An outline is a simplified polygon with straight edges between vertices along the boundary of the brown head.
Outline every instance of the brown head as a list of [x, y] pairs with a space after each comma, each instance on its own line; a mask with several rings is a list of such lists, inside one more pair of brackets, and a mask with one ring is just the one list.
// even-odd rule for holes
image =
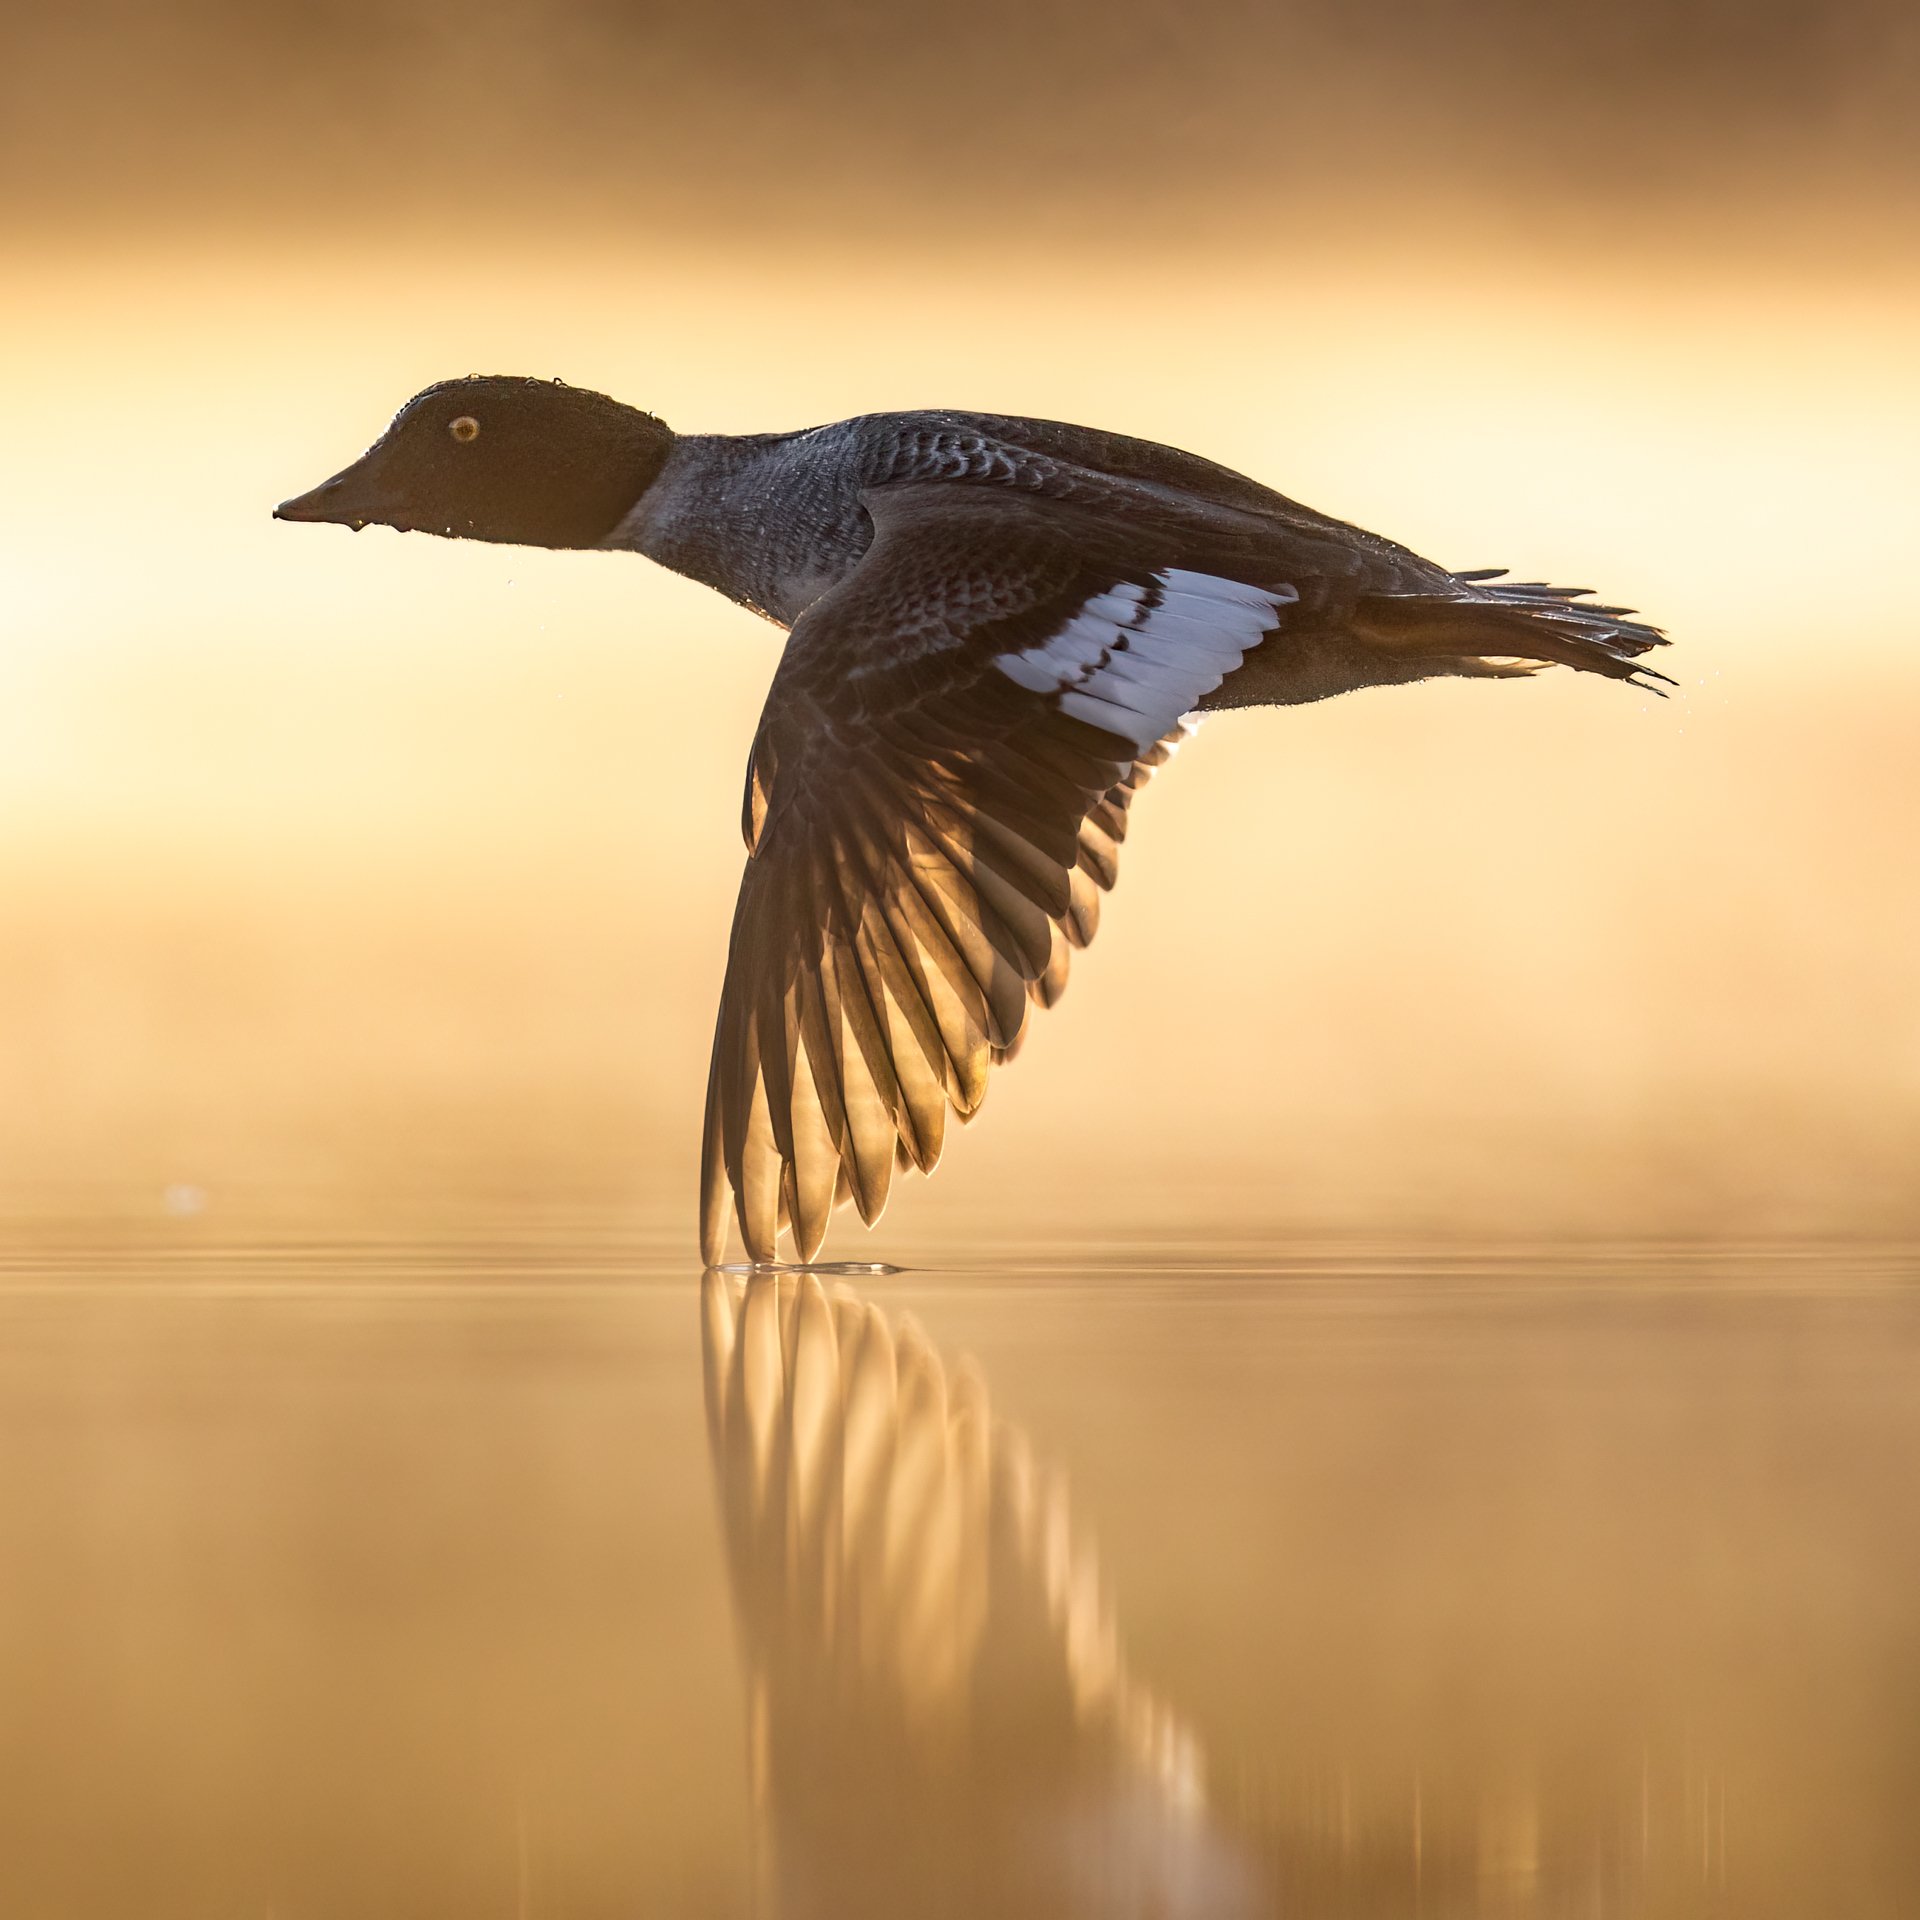
[[386, 431], [360, 459], [313, 490], [276, 507], [276, 519], [340, 523], [357, 530], [370, 522], [453, 537], [554, 548], [599, 546], [627, 515], [663, 467], [675, 436], [659, 419], [598, 393], [531, 378], [476, 376], [433, 385], [405, 404]]

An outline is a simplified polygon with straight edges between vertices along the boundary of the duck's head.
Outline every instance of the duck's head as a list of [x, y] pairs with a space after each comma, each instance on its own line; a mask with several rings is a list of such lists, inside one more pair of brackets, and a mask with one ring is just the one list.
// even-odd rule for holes
[[276, 519], [341, 523], [356, 530], [370, 523], [463, 538], [554, 548], [593, 548], [613, 532], [659, 473], [675, 437], [659, 419], [598, 393], [531, 378], [476, 376], [431, 386], [406, 403], [385, 432], [359, 460], [311, 491], [276, 506]]

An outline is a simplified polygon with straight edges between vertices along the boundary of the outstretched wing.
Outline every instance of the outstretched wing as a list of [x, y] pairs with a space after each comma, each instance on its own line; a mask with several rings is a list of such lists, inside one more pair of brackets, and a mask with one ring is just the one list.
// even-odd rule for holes
[[836, 1201], [851, 1199], [869, 1225], [880, 1216], [896, 1166], [933, 1167], [950, 1109], [965, 1120], [981, 1105], [990, 1066], [1020, 1044], [1030, 1004], [1050, 1005], [1063, 988], [1069, 949], [1091, 938], [1099, 890], [1111, 886], [1131, 795], [1164, 759], [1185, 715], [1277, 627], [1295, 591], [1184, 567], [1129, 528], [1123, 545], [1093, 514], [945, 485], [900, 485], [867, 495], [876, 539], [856, 571], [798, 620], [769, 695], [750, 759], [743, 826], [750, 856], [736, 910], [708, 1089], [701, 1246], [709, 1265], [723, 1256], [730, 1199], [751, 1259], [773, 1261], [780, 1230], [791, 1227], [798, 1258], [814, 1256]]

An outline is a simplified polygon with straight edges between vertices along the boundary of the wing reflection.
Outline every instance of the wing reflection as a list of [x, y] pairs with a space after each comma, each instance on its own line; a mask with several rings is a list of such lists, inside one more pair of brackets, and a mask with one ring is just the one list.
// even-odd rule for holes
[[985, 1381], [968, 1363], [948, 1370], [909, 1317], [894, 1325], [844, 1285], [827, 1294], [814, 1276], [708, 1274], [702, 1296], [709, 1431], [746, 1669], [753, 1790], [760, 1822], [762, 1902], [788, 1920], [817, 1916], [1049, 1916], [1203, 1916], [1220, 1920], [1267, 1909], [1246, 1862], [1207, 1815], [1201, 1754], [1186, 1727], [1127, 1672], [1091, 1545], [1072, 1528], [1063, 1479], [1036, 1464], [1024, 1435], [991, 1415]]

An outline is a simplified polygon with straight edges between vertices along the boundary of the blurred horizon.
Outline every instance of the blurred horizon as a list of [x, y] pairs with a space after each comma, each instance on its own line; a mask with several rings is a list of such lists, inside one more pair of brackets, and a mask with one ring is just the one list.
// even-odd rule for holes
[[1896, 0], [1639, 1], [1598, 10], [1569, 4], [1217, 0], [1198, 8], [1135, 0], [1091, 10], [1073, 0], [889, 7], [870, 0], [821, 0], [802, 9], [738, 0], [691, 8], [617, 0], [482, 0], [451, 14], [422, 0], [339, 0], [291, 11], [207, 0], [157, 11], [138, 0], [84, 0], [61, 10], [10, 10], [0, 71], [0, 162], [10, 226], [25, 234], [120, 226], [492, 235], [499, 221], [597, 230], [603, 238], [724, 236], [737, 247], [952, 234], [1090, 250], [1130, 243], [1122, 285], [1152, 276], [1155, 248], [1194, 242], [1257, 253], [1300, 240], [1461, 249], [1528, 238], [1570, 266], [1590, 241], [1642, 243], [1652, 231], [1791, 256], [1801, 246], [1912, 263], [1899, 224], [1920, 196], [1920, 21]]

